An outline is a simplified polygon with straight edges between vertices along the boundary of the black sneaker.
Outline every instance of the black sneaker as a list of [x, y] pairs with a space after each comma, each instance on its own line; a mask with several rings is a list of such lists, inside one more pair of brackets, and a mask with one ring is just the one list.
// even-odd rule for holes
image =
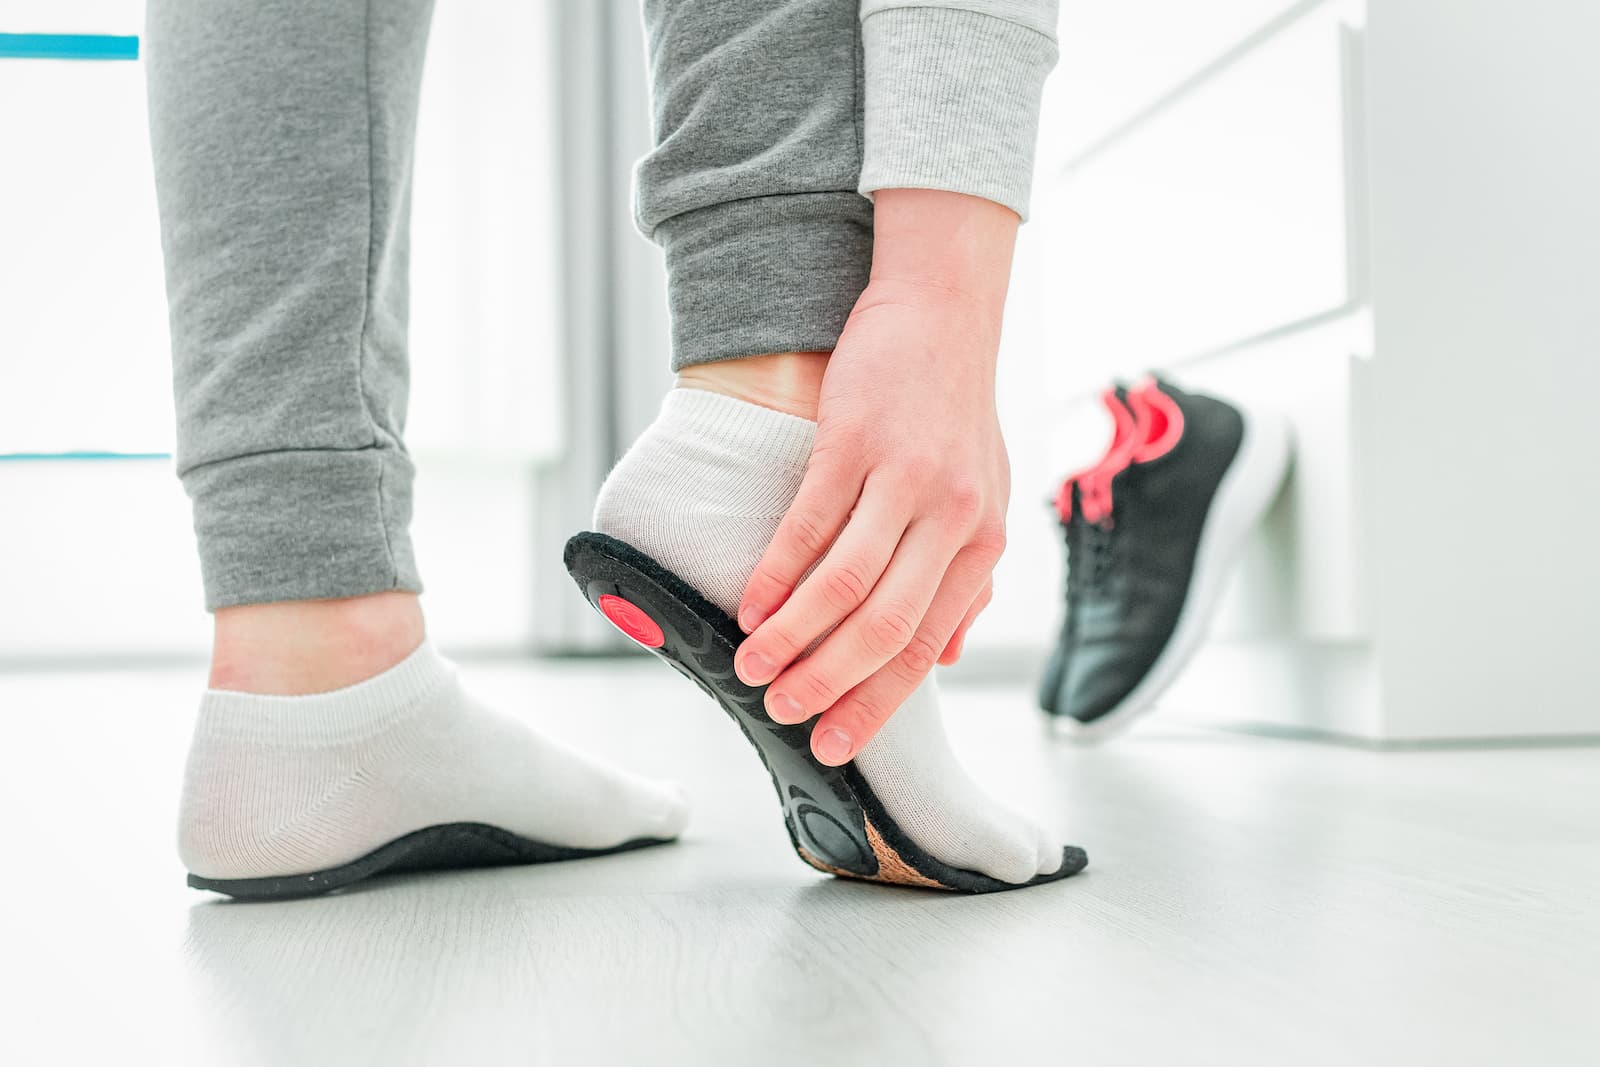
[[1065, 621], [1040, 690], [1041, 707], [1070, 735], [1097, 739], [1119, 730], [1151, 706], [1197, 650], [1239, 550], [1280, 489], [1291, 453], [1286, 422], [1273, 414], [1243, 411], [1215, 398], [1185, 392], [1160, 379], [1149, 379], [1130, 389], [1110, 389], [1102, 396], [1116, 427], [1110, 448], [1098, 464], [1065, 480], [1055, 504], [1064, 531], [1068, 566]]

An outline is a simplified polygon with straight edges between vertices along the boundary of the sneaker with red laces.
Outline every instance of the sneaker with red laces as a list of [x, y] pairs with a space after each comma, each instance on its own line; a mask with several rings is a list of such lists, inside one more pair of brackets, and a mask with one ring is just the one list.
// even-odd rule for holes
[[1287, 423], [1276, 414], [1245, 410], [1216, 398], [1183, 391], [1163, 379], [1149, 378], [1130, 389], [1109, 389], [1101, 397], [1115, 424], [1112, 442], [1099, 463], [1064, 480], [1054, 502], [1067, 548], [1066, 618], [1041, 686], [1040, 704], [1069, 735], [1095, 739], [1118, 731], [1151, 706], [1197, 650], [1244, 542], [1279, 492], [1289, 463], [1290, 445]]

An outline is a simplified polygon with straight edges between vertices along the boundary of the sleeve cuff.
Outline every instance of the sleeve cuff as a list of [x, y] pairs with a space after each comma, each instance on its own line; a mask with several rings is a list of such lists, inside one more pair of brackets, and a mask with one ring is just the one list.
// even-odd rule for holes
[[1054, 37], [1036, 27], [949, 6], [880, 8], [862, 20], [865, 90], [863, 161], [859, 191], [868, 196], [882, 188], [928, 188], [968, 194], [993, 200], [1027, 217], [1043, 82], [1058, 58]]

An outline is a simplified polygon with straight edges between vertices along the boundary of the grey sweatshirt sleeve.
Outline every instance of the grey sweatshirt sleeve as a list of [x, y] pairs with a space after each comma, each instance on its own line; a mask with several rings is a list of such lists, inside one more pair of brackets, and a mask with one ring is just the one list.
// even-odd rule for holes
[[883, 188], [930, 188], [970, 194], [999, 202], [1026, 219], [1044, 79], [1056, 63], [1057, 0], [861, 0], [865, 93], [863, 158], [858, 190], [865, 196]]

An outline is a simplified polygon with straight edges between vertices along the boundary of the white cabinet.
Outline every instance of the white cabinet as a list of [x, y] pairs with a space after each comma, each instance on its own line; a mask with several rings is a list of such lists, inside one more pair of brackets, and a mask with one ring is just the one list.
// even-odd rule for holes
[[1189, 357], [1347, 307], [1352, 302], [1345, 177], [1343, 33], [1333, 11], [1320, 9], [1275, 35], [1271, 47], [1251, 51], [1109, 140], [1042, 176], [1038, 220], [1064, 254], [1049, 261], [1053, 287], [1061, 294], [1062, 340], [1073, 352], [1093, 353], [1093, 359], [1072, 361], [1083, 372]]
[[[1170, 713], [1305, 728], [1382, 741], [1600, 734], [1599, 556], [1600, 470], [1594, 459], [1600, 362], [1600, 140], [1593, 136], [1600, 81], [1591, 43], [1600, 37], [1600, 7], [1572, 2], [1372, 0], [1364, 10], [1345, 3], [1135, 4], [1141, 15], [1107, 16], [1104, 5], [1065, 0], [1064, 62], [1071, 62], [1073, 26], [1098, 27], [1125, 57], [1099, 56], [1100, 80], [1066, 69], [1050, 90], [1034, 221], [1024, 243], [1013, 343], [1043, 350], [1044, 401], [1029, 401], [1029, 418], [1055, 414], [1108, 378], [1158, 366], [1195, 385], [1289, 412], [1300, 448], [1293, 483], [1249, 551], [1207, 650], [1165, 701]], [[1066, 464], [1061, 439], [1030, 434], [1054, 472]], [[1029, 499], [1011, 526], [1040, 522]], [[1024, 458], [1019, 472], [1038, 478], [1040, 466]]]
[[1292, 0], [1124, 0], [1114, 3], [1063, 0], [1059, 29], [1060, 63], [1047, 88], [1048, 105], [1056, 118], [1052, 136], [1043, 144], [1047, 165], [1079, 155], [1211, 65], [1306, 4]]

